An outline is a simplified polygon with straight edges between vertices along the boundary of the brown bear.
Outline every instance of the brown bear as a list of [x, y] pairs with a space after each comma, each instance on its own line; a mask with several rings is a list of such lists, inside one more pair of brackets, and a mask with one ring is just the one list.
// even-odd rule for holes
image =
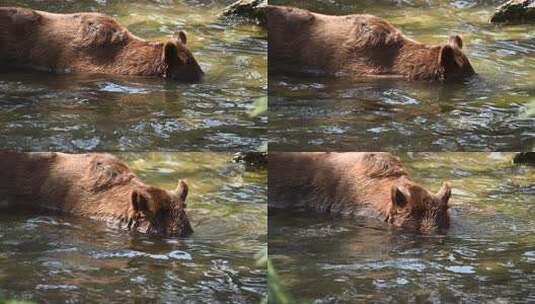
[[188, 192], [188, 185], [181, 180], [175, 190], [169, 191], [146, 185], [130, 170], [128, 166], [115, 157], [107, 154], [69, 154], [50, 152], [35, 153], [13, 152], [0, 152], [0, 201], [5, 201], [10, 205], [20, 206], [57, 211], [114, 223], [123, 228], [144, 233], [159, 234], [167, 236], [184, 236], [191, 233], [192, 229], [185, 211], [186, 206], [185, 202]]
[[375, 216], [393, 225], [427, 233], [442, 232], [449, 228], [448, 201], [452, 192], [449, 184], [445, 183], [436, 195], [411, 180], [408, 174], [397, 158], [388, 153], [356, 153], [270, 152], [268, 156], [268, 203], [271, 208], [306, 208], [321, 212], [335, 214]]
[[260, 9], [265, 11], [268, 31], [268, 59], [271, 66], [290, 63], [313, 69], [318, 69], [332, 73], [340, 73], [346, 75], [388, 77], [400, 77], [413, 80], [448, 81], [459, 81], [476, 74], [467, 57], [462, 51], [462, 39], [458, 36], [452, 36], [446, 45], [425, 45], [407, 37], [387, 21], [372, 15], [359, 15], [333, 16], [314, 13], [307, 10], [289, 7], [268, 6]]
[[23, 8], [0, 7], [0, 65], [12, 67], [23, 67], [38, 70], [58, 72], [79, 72], [147, 76], [157, 76], [181, 81], [196, 82], [202, 80], [203, 72], [193, 55], [186, 46], [187, 39], [184, 31], [179, 31], [176, 36], [165, 43], [145, 40], [135, 36], [109, 16], [97, 13], [57, 14]]

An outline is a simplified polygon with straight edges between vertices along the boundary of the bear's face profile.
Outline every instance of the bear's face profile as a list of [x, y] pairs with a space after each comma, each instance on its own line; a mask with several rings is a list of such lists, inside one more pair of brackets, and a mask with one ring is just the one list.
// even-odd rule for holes
[[171, 39], [164, 44], [162, 58], [166, 66], [165, 77], [176, 80], [191, 82], [196, 82], [202, 80], [204, 73], [191, 52], [186, 46], [187, 41], [187, 37], [184, 31], [179, 31], [173, 39]]
[[441, 73], [441, 80], [448, 81], [460, 81], [476, 74], [467, 57], [462, 50], [463, 43], [461, 37], [456, 35], [454, 36], [450, 36], [447, 44], [441, 47], [438, 59]]
[[424, 188], [416, 184], [404, 185], [393, 185], [391, 189], [391, 201], [390, 210], [388, 215], [386, 221], [397, 226], [406, 228], [424, 233], [435, 233], [444, 231], [448, 229], [450, 223], [448, 211], [448, 202], [451, 195], [451, 186], [445, 182], [437, 194], [432, 194]]

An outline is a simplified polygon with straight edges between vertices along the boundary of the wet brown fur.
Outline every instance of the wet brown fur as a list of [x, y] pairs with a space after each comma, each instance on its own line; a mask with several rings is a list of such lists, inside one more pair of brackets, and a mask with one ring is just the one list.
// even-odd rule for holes
[[426, 232], [438, 231], [449, 227], [448, 202], [452, 189], [445, 183], [438, 194], [433, 194], [421, 186], [411, 180], [407, 172], [402, 166], [398, 158], [388, 153], [358, 153], [270, 152], [268, 163], [268, 200], [271, 208], [307, 208], [326, 213], [376, 216], [394, 225]]
[[333, 16], [314, 13], [299, 8], [276, 6], [267, 6], [265, 9], [269, 34], [269, 63], [282, 61], [298, 64], [308, 68], [359, 76], [376, 76], [403, 77], [412, 80], [459, 80], [476, 74], [462, 50], [462, 39], [458, 36], [452, 36], [447, 44], [434, 46], [420, 43], [407, 37], [387, 21], [372, 15], [359, 15]]
[[163, 77], [186, 81], [197, 81], [201, 79], [203, 72], [192, 54], [185, 45], [186, 41], [184, 32], [179, 33], [179, 37], [171, 39], [165, 43], [148, 41], [135, 36], [109, 16], [96, 13], [57, 14], [23, 8], [0, 7], [0, 64], [46, 71], [61, 72], [80, 72]]
[[68, 154], [51, 152], [35, 153], [11, 152], [0, 152], [0, 200], [5, 199], [11, 204], [15, 203], [78, 215], [119, 224], [123, 228], [149, 233], [158, 233], [168, 235], [186, 235], [192, 232], [185, 210], [185, 201], [187, 194], [187, 185], [182, 181], [177, 191], [168, 191], [144, 184], [123, 162], [108, 154]]

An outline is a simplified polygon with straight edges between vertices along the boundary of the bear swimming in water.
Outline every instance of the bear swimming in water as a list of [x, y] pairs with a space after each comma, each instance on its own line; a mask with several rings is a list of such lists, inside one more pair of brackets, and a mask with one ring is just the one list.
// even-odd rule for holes
[[176, 36], [165, 43], [145, 40], [135, 36], [109, 16], [97, 13], [57, 14], [23, 8], [0, 8], [0, 65], [11, 67], [21, 67], [39, 70], [63, 73], [68, 72], [80, 72], [146, 76], [155, 76], [189, 82], [196, 82], [201, 80], [204, 74], [195, 58], [186, 46], [187, 38], [183, 31], [179, 31]]

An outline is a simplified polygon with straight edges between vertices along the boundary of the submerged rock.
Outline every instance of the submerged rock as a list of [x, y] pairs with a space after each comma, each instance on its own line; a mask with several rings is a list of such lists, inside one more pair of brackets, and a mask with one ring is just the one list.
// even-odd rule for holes
[[491, 23], [535, 23], [535, 0], [509, 0], [502, 5], [498, 7], [493, 15], [490, 20]]
[[264, 12], [262, 8], [267, 7], [267, 0], [239, 0], [226, 7], [223, 12], [220, 16], [224, 19], [242, 19], [251, 20], [255, 21], [260, 24], [265, 24], [266, 21]]
[[513, 161], [514, 164], [520, 164], [535, 165], [535, 152], [520, 152], [522, 153], [517, 153], [514, 158]]

